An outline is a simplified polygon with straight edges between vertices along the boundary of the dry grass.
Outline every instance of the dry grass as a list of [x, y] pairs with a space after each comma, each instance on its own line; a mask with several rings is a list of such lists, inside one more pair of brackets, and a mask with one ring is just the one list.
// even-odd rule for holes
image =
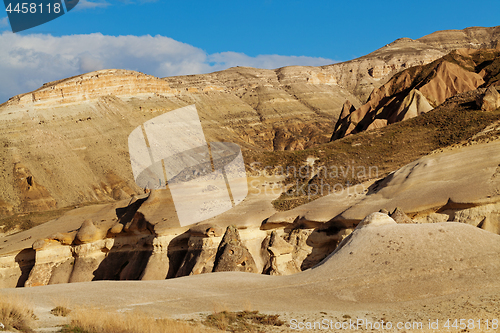
[[158, 319], [142, 313], [124, 313], [108, 312], [97, 309], [74, 309], [69, 316], [72, 322], [61, 330], [62, 333], [100, 333], [104, 332], [109, 333], [195, 333], [216, 332], [215, 330], [204, 327], [199, 324], [192, 324], [185, 322], [168, 319]]
[[0, 323], [4, 325], [4, 330], [10, 330], [14, 329], [18, 331], [25, 332], [34, 332], [31, 328], [33, 322], [36, 318], [33, 312], [30, 307], [26, 305], [23, 301], [18, 300], [9, 298], [0, 300]]
[[64, 317], [68, 316], [71, 312], [71, 310], [63, 306], [57, 306], [51, 310], [51, 314], [55, 315], [56, 316], [60, 316]]
[[220, 330], [234, 332], [258, 332], [262, 331], [262, 326], [281, 326], [285, 323], [279, 319], [279, 315], [269, 315], [261, 314], [257, 311], [245, 311], [235, 312], [223, 311], [221, 312], [216, 312], [208, 316], [202, 323], [206, 325]]

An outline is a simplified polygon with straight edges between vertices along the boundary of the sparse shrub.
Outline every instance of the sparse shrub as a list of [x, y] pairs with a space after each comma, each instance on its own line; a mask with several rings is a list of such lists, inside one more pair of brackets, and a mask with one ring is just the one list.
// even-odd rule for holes
[[267, 315], [258, 313], [258, 311], [245, 311], [235, 312], [223, 311], [208, 315], [206, 320], [202, 323], [208, 326], [216, 328], [220, 330], [229, 330], [232, 332], [245, 332], [258, 330], [259, 325], [274, 326], [280, 326], [285, 323], [279, 319], [279, 315]]
[[58, 306], [51, 310], [51, 314], [55, 315], [56, 316], [60, 316], [65, 317], [69, 315], [71, 311], [71, 310], [62, 306]]

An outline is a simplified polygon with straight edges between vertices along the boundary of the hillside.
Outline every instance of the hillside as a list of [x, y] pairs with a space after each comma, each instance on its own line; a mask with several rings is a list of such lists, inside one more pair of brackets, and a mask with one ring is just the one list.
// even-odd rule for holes
[[[319, 68], [293, 67], [265, 70], [238, 67], [215, 73], [162, 79], [128, 70], [104, 70], [49, 83], [33, 92], [19, 96], [0, 106], [1, 197], [0, 294], [4, 297], [29, 295], [43, 331], [65, 322], [49, 314], [48, 310], [63, 303], [72, 309], [97, 304], [108, 312], [137, 309], [158, 318], [169, 315], [200, 322], [219, 303], [233, 311], [251, 308], [279, 314], [285, 320], [314, 320], [326, 314], [339, 321], [355, 318], [410, 321], [422, 321], [446, 315], [491, 320], [498, 315], [500, 232], [500, 134], [499, 51], [495, 49], [460, 49], [441, 55], [449, 45], [440, 33], [428, 42], [400, 39], [365, 57], [348, 62]], [[197, 107], [207, 141], [230, 141], [241, 146], [247, 176], [248, 196], [231, 209], [195, 224], [181, 226], [173, 191], [167, 188], [145, 190], [135, 185], [130, 164], [128, 135], [148, 120], [191, 103]], [[454, 43], [461, 46], [494, 37], [496, 29], [473, 28], [459, 33]], [[405, 66], [376, 69], [378, 60], [387, 65], [394, 61]], [[368, 101], [362, 104], [364, 88], [372, 87]], [[352, 81], [351, 68], [365, 72]], [[196, 167], [180, 175], [196, 178]], [[335, 122], [339, 135], [330, 141]], [[270, 331], [287, 331], [283, 326]]]
[[[387, 332], [402, 332], [402, 327], [387, 328], [387, 324], [406, 323], [405, 332], [442, 332], [447, 319], [466, 318], [484, 326], [467, 331], [490, 332], [483, 324], [497, 325], [500, 312], [500, 96], [500, 27], [476, 28], [436, 32], [416, 40], [401, 38], [361, 58], [321, 67], [287, 67], [271, 70], [237, 67], [210, 74], [160, 78], [128, 70], [108, 69], [47, 83], [35, 91], [16, 96], [0, 106], [0, 324], [25, 315], [36, 332], [124, 331], [110, 328], [109, 319], [146, 323], [137, 331], [147, 331], [154, 324], [172, 327], [185, 320], [194, 332], [206, 324], [219, 330], [288, 332], [300, 324], [367, 322], [386, 323]], [[181, 224], [181, 209], [196, 214], [229, 206], [227, 210], [194, 224]], [[146, 189], [135, 184], [131, 162], [142, 179], [161, 183]], [[213, 142], [232, 142], [241, 147], [244, 166], [234, 144], [228, 151]], [[76, 318], [83, 318], [97, 328], [88, 330], [77, 326]], [[379, 329], [348, 326], [347, 332], [374, 331]], [[203, 133], [213, 153], [206, 159]], [[195, 104], [203, 129], [197, 124], [195, 108], [176, 109]], [[175, 185], [197, 191], [174, 192]], [[247, 195], [232, 190], [245, 188], [245, 167]], [[176, 116], [162, 123], [157, 116]], [[71, 314], [60, 318], [55, 309]], [[164, 178], [157, 172], [161, 162]], [[219, 165], [231, 161], [228, 168]]]
[[343, 111], [336, 124], [332, 139], [333, 140], [363, 131], [381, 127], [400, 121], [409, 119], [430, 111], [441, 104], [447, 99], [455, 95], [480, 88], [485, 88], [499, 85], [500, 70], [499, 59], [500, 51], [488, 49], [477, 50], [469, 49], [460, 49], [451, 52], [447, 55], [434, 61], [430, 64], [409, 68], [395, 75], [385, 84], [379, 88], [373, 90], [367, 103], [357, 109], [347, 104], [343, 107]]
[[265, 70], [239, 67], [209, 74], [184, 76], [161, 79], [140, 73], [122, 70], [105, 70], [48, 83], [35, 91], [14, 97], [0, 107], [0, 215], [14, 217], [8, 224], [20, 223], [30, 226], [45, 220], [41, 215], [18, 218], [18, 214], [41, 211], [66, 209], [71, 206], [122, 199], [143, 192], [134, 183], [129, 163], [127, 136], [138, 125], [162, 113], [191, 104], [196, 104], [207, 140], [236, 142], [245, 150], [258, 152], [308, 149], [329, 141], [345, 101], [349, 100], [358, 109], [372, 91], [388, 81], [394, 74], [405, 68], [429, 63], [443, 56], [449, 49], [449, 45], [455, 43], [460, 46], [478, 47], [494, 43], [498, 38], [498, 28], [472, 28], [436, 38], [427, 36], [420, 40], [401, 39], [359, 59], [321, 67], [287, 67], [274, 70]]

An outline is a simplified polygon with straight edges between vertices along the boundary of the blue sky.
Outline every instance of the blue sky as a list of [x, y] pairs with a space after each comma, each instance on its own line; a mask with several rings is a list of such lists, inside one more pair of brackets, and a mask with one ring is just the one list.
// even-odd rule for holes
[[471, 26], [499, 26], [500, 0], [482, 0], [480, 6], [471, 1], [431, 1], [425, 0], [412, 2], [394, 1], [327, 1], [225, 0], [203, 1], [105, 0], [81, 0], [74, 10], [53, 21], [20, 33], [12, 34], [4, 12], [0, 13], [0, 103], [14, 95], [35, 89], [45, 82], [93, 70], [107, 68], [123, 68], [136, 70], [158, 76], [204, 73], [239, 65], [266, 68], [275, 68], [287, 65], [321, 65], [348, 60], [367, 54], [400, 37], [418, 38], [438, 30], [461, 29]]

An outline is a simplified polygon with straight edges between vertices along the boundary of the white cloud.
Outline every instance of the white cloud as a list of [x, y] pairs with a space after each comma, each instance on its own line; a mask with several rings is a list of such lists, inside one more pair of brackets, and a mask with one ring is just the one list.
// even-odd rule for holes
[[89, 9], [102, 8], [106, 7], [110, 5], [108, 2], [104, 1], [98, 1], [94, 2], [86, 0], [79, 0], [78, 5], [74, 8], [78, 10]]
[[8, 17], [3, 17], [5, 18], [1, 18], [0, 21], [0, 28], [1, 28], [9, 26], [9, 24]]
[[40, 87], [43, 83], [61, 79], [96, 70], [112, 68], [134, 70], [159, 77], [206, 73], [224, 69], [235, 66], [246, 66], [271, 69], [291, 65], [310, 65], [315, 66], [329, 64], [335, 62], [329, 59], [298, 56], [262, 55], [251, 57], [241, 53], [225, 52], [210, 55], [198, 48], [163, 36], [106, 36], [101, 34], [73, 35], [57, 37], [44, 34], [23, 35], [4, 32], [0, 36], [0, 103], [15, 95], [31, 91]]
[[271, 55], [259, 55], [255, 57], [251, 57], [242, 53], [230, 52], [223, 52], [210, 55], [208, 57], [209, 62], [217, 64], [213, 66], [221, 66], [225, 68], [239, 66], [242, 64], [245, 66], [269, 69], [272, 69], [280, 67], [297, 65], [308, 66], [320, 66], [333, 63], [333, 60], [324, 58], [318, 58], [303, 56], [293, 56]]

